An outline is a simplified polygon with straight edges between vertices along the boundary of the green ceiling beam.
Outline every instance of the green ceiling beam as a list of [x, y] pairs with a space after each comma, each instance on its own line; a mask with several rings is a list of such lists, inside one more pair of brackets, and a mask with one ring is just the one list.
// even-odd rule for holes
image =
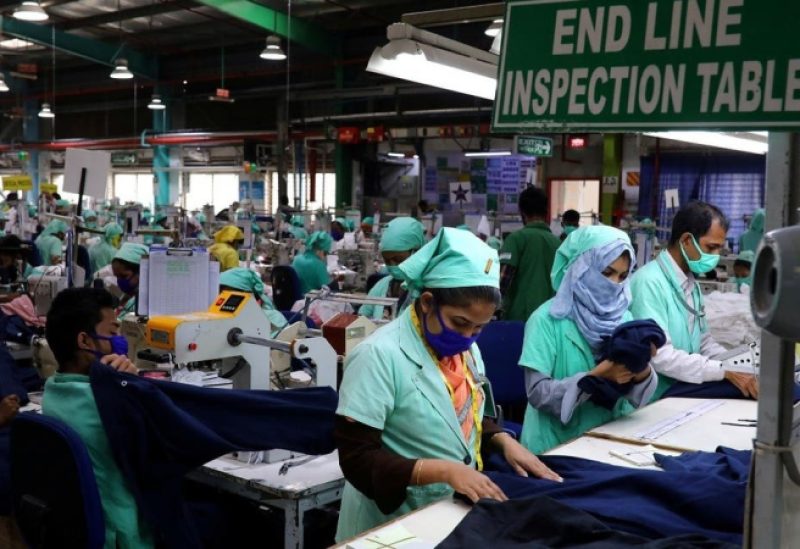
[[338, 39], [324, 30], [295, 17], [290, 17], [284, 13], [259, 4], [251, 0], [196, 0], [197, 2], [214, 8], [236, 18], [262, 28], [270, 34], [276, 34], [318, 53], [336, 56]]
[[2, 17], [2, 35], [11, 36], [49, 47], [53, 47], [59, 51], [113, 68], [116, 58], [123, 58], [127, 60], [129, 68], [135, 75], [155, 80], [158, 80], [158, 58], [143, 54], [126, 46], [123, 47], [57, 30], [53, 33], [52, 26], [32, 23], [18, 20], [8, 17]]

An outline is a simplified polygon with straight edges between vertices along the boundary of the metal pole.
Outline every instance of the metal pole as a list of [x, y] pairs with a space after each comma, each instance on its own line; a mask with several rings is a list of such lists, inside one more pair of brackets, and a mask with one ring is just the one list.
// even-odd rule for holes
[[[777, 548], [794, 546], [800, 538], [800, 525], [791, 515], [800, 500], [800, 488], [786, 478], [780, 453], [757, 448], [752, 455], [754, 461], [748, 492], [744, 542], [746, 547], [760, 549]], [[762, 331], [762, 360], [759, 379], [760, 389], [758, 412], [757, 445], [773, 447], [792, 445], [791, 435], [794, 412], [793, 397], [794, 343]], [[797, 223], [800, 203], [800, 134], [770, 132], [766, 178], [766, 231]]]

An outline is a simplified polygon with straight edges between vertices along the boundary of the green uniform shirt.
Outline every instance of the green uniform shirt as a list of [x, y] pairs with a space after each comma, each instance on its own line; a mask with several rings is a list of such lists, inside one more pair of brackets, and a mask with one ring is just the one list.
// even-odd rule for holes
[[103, 508], [106, 530], [104, 548], [109, 549], [129, 549], [150, 548], [154, 546], [151, 538], [139, 516], [137, 504], [127, 487], [125, 479], [116, 464], [106, 435], [92, 391], [88, 376], [77, 374], [57, 374], [46, 382], [42, 406], [43, 413], [61, 420], [75, 430], [86, 446], [91, 460]]
[[[555, 380], [559, 380], [592, 370], [596, 363], [588, 343], [572, 319], [556, 319], [549, 314], [552, 301], [548, 301], [534, 313], [526, 324], [522, 354], [519, 362], [521, 366], [535, 370]], [[568, 423], [563, 425], [560, 418], [535, 408], [528, 403], [520, 442], [533, 453], [541, 453], [582, 435], [589, 430], [633, 411], [634, 407], [626, 399], [620, 399], [612, 411], [588, 401], [577, 407]], [[627, 311], [620, 322], [632, 321], [631, 314]]]
[[325, 262], [318, 257], [313, 251], [307, 251], [302, 254], [297, 255], [294, 260], [292, 265], [296, 272], [300, 280], [302, 293], [305, 294], [313, 290], [318, 290], [330, 283], [330, 279]]
[[554, 296], [551, 280], [551, 272], [556, 251], [561, 243], [544, 222], [532, 222], [520, 230], [508, 236], [499, 255], [501, 264], [510, 266], [515, 269], [513, 280], [504, 297], [503, 306], [505, 320], [527, 321], [531, 314], [546, 301]]

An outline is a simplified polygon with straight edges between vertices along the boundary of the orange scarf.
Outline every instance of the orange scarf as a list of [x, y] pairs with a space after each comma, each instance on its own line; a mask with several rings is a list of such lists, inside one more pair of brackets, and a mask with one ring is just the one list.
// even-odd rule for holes
[[[456, 413], [463, 408], [469, 397], [471, 390], [466, 378], [465, 369], [463, 364], [462, 355], [442, 358], [438, 363], [439, 368], [448, 383], [452, 389], [452, 394], [454, 406]], [[474, 416], [470, 412], [460, 426], [465, 440], [469, 442], [471, 433], [474, 425]]]

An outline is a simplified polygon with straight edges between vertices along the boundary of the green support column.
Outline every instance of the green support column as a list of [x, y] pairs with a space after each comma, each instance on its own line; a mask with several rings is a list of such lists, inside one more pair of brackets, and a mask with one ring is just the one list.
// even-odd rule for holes
[[[156, 206], [162, 206], [169, 205], [170, 201], [170, 182], [172, 173], [164, 169], [170, 168], [170, 147], [159, 145], [153, 148], [153, 161], [154, 175], [157, 182], [156, 190], [154, 198]], [[153, 110], [153, 126], [155, 133], [161, 133], [166, 131], [170, 126], [170, 108], [163, 110]], [[167, 103], [167, 98], [162, 95], [162, 100]]]
[[613, 213], [619, 193], [622, 164], [622, 148], [623, 134], [605, 134], [603, 137], [603, 178], [610, 177], [617, 177], [617, 183], [615, 192], [605, 192], [605, 187], [601, 184], [602, 191], [601, 198], [601, 219], [604, 224], [611, 224]]
[[352, 162], [352, 145], [343, 145], [337, 142], [335, 150], [336, 174], [336, 207], [338, 208], [351, 205], [352, 199], [352, 187], [353, 183]]

